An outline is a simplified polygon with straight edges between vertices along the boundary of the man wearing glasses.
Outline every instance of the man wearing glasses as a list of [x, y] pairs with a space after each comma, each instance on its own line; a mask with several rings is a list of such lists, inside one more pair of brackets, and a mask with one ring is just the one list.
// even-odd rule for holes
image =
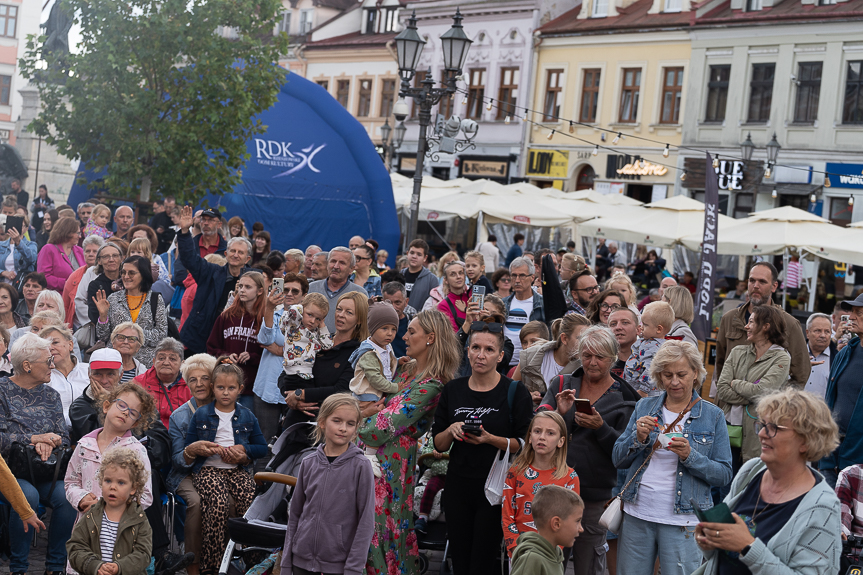
[[572, 276], [569, 282], [569, 288], [571, 292], [572, 302], [569, 306], [567, 313], [577, 313], [584, 316], [587, 316], [586, 310], [589, 305], [592, 298], [601, 291], [596, 279], [588, 269], [586, 269]]
[[513, 342], [514, 350], [510, 366], [517, 365], [522, 346], [519, 336], [521, 330], [529, 321], [540, 321], [545, 322], [545, 318], [542, 295], [535, 291], [532, 286], [535, 274], [534, 262], [530, 258], [522, 257], [516, 257], [509, 266], [513, 292], [504, 300], [506, 311], [505, 336]]

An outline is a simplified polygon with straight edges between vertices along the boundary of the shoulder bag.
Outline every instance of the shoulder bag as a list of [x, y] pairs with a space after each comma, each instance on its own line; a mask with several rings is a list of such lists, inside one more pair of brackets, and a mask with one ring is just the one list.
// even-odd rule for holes
[[[646, 466], [649, 462], [653, 455], [660, 446], [658, 439], [654, 444], [650, 453], [638, 469], [632, 476], [628, 482], [624, 485], [619, 494], [607, 502], [604, 511], [599, 520], [599, 525], [605, 529], [613, 533], [618, 534], [623, 521], [623, 506], [622, 495], [628, 488], [632, 482]], [[675, 427], [694, 406], [701, 398], [697, 396], [678, 416], [673, 422], [665, 427], [663, 433], [666, 433]]]
[[[491, 468], [485, 484], [484, 491], [486, 498], [491, 505], [501, 505], [503, 500], [503, 491], [507, 473], [511, 466], [510, 456], [516, 453], [510, 454], [509, 445], [509, 438], [507, 438], [507, 445], [506, 450], [500, 450], [496, 456]], [[516, 388], [519, 382], [517, 381], [511, 381], [509, 386], [507, 398], [510, 414], [510, 433], [512, 433], [513, 421], [512, 410]], [[518, 439], [520, 446], [523, 445], [523, 440]]]

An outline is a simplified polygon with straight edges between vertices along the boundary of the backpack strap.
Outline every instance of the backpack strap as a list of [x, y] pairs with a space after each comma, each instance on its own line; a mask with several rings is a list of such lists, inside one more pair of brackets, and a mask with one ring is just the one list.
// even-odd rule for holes
[[452, 314], [453, 319], [458, 327], [461, 328], [466, 318], [459, 318], [457, 314], [457, 310], [451, 300], [447, 297], [443, 298], [447, 303]]
[[511, 380], [508, 390], [507, 401], [509, 409], [510, 429], [512, 429], [513, 423], [513, 410], [514, 398], [518, 383], [520, 383], [516, 380]]

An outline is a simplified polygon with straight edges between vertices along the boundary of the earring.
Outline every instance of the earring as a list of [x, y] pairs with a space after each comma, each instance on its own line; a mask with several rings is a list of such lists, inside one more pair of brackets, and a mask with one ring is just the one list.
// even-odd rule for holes
[[26, 369], [26, 373], [29, 373], [27, 374], [31, 373], [31, 371], [29, 368], [27, 371]]
[[430, 342], [426, 342], [426, 345], [429, 346], [430, 344]]

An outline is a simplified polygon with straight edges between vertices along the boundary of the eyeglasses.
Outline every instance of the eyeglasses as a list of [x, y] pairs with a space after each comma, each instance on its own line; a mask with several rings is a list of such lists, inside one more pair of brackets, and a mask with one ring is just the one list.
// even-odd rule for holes
[[768, 423], [757, 419], [756, 424], [756, 431], [759, 435], [762, 430], [766, 430], [766, 436], [769, 438], [774, 438], [779, 430], [785, 430], [790, 428], [786, 426], [779, 425], [772, 423]]
[[140, 412], [129, 407], [123, 400], [119, 399], [115, 399], [114, 402], [122, 413], [128, 414], [132, 419], [136, 421], [142, 417]]
[[50, 355], [47, 361], [34, 361], [30, 363], [36, 364], [40, 364], [44, 363], [48, 365], [49, 368], [54, 368], [55, 365], [54, 360], [54, 356]]
[[587, 288], [576, 288], [571, 291], [585, 291], [589, 293], [598, 292], [599, 292], [600, 288], [599, 285], [595, 285]]
[[515, 280], [525, 279], [526, 278], [533, 277], [533, 274], [511, 274], [511, 278]]
[[487, 331], [491, 333], [503, 333], [503, 324], [496, 322], [489, 322], [477, 321], [470, 324], [471, 331]]
[[614, 311], [618, 309], [620, 309], [621, 305], [612, 305], [604, 303], [600, 306], [600, 311]]
[[291, 288], [289, 289], [285, 289], [284, 292], [285, 293], [292, 295], [299, 295], [301, 294], [301, 290], [297, 288]]
[[126, 342], [126, 341], [134, 343], [139, 341], [139, 340], [137, 336], [133, 336], [117, 335], [116, 337], [115, 335], [115, 340], [122, 343], [122, 342]]
[[122, 257], [118, 254], [107, 254], [99, 256], [100, 259], [105, 260], [118, 260]]
[[501, 283], [509, 283], [511, 282], [511, 278], [509, 277], [503, 277], [498, 280], [500, 284]]

